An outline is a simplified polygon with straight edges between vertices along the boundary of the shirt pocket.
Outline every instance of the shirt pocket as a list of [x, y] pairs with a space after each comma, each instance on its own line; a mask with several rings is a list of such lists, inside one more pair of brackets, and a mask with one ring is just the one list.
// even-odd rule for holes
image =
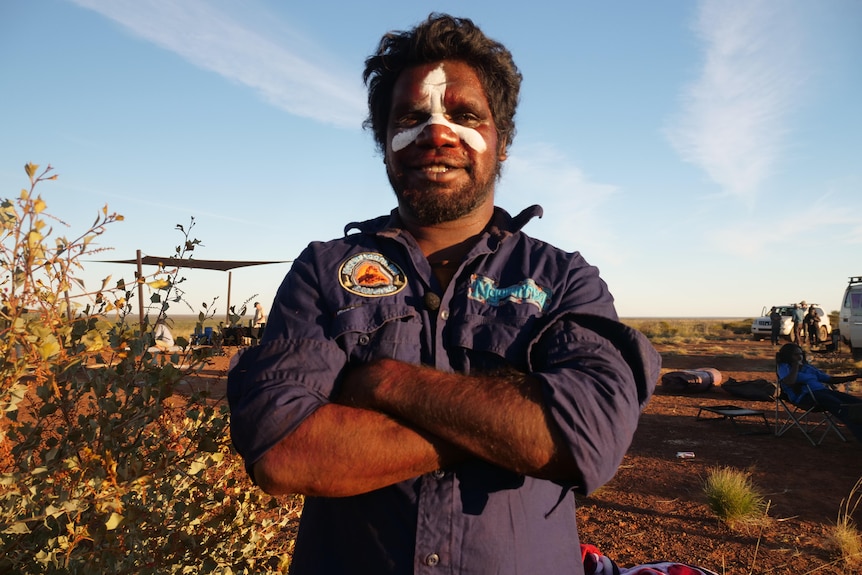
[[420, 362], [420, 342], [422, 326], [418, 313], [413, 308], [403, 305], [390, 304], [386, 305], [363, 305], [343, 311], [337, 315], [332, 327], [332, 335], [346, 354], [349, 362], [367, 362], [382, 358], [389, 358], [416, 364]]
[[466, 373], [483, 373], [512, 368], [523, 372], [528, 369], [527, 350], [533, 334], [537, 317], [533, 315], [523, 315], [508, 313], [466, 314], [461, 322], [450, 322], [448, 335], [450, 359], [454, 370]]

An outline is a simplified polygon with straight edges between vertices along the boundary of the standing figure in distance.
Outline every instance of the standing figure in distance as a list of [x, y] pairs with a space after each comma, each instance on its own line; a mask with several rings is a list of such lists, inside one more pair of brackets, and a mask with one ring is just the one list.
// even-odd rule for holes
[[253, 328], [257, 329], [256, 337], [258, 341], [262, 338], [263, 332], [266, 322], [266, 317], [261, 304], [258, 302], [254, 302], [254, 315], [252, 324]]
[[804, 313], [798, 304], [793, 304], [792, 316], [794, 343], [801, 346], [804, 342], [804, 337], [802, 333], [802, 329], [804, 324]]
[[772, 307], [769, 315], [771, 322], [771, 342], [773, 346], [778, 345], [779, 341], [780, 334], [781, 328], [782, 318], [781, 314], [776, 307]]
[[808, 340], [809, 346], [819, 345], [820, 340], [819, 335], [821, 319], [817, 312], [817, 308], [810, 306], [805, 317], [805, 326], [808, 336]]
[[494, 573], [498, 575], [583, 574], [575, 517], [575, 492], [587, 494], [611, 479], [629, 446], [640, 415], [657, 382], [661, 359], [643, 335], [619, 322], [607, 285], [579, 253], [566, 253], [521, 231], [542, 209], [533, 205], [514, 217], [494, 205], [494, 189], [515, 133], [514, 118], [521, 78], [508, 50], [466, 19], [434, 14], [410, 31], [387, 33], [365, 65], [370, 127], [381, 152], [398, 205], [390, 214], [347, 226], [344, 238], [311, 244], [299, 255], [276, 294], [262, 343], [239, 356], [228, 377], [232, 439], [254, 481], [269, 494], [305, 493], [306, 497], [291, 567], [291, 575]]

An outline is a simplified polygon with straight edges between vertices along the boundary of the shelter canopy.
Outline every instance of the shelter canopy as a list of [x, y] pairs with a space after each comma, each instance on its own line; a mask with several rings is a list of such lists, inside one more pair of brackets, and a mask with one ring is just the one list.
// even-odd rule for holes
[[[227, 300], [226, 318], [230, 320], [231, 278], [232, 270], [237, 268], [270, 264], [289, 263], [293, 260], [270, 261], [258, 260], [208, 260], [189, 258], [183, 258], [148, 256], [142, 256], [139, 249], [136, 259], [118, 260], [101, 260], [100, 263], [134, 264], [138, 266], [138, 277], [143, 277], [141, 266], [146, 265], [154, 265], [166, 268], [188, 268], [222, 271], [228, 271]], [[144, 321], [143, 294], [143, 287], [139, 282], [138, 286], [139, 298], [139, 312], [141, 325]]]
[[[204, 269], [223, 271], [228, 271], [236, 268], [270, 264], [289, 263], [289, 260], [275, 261], [243, 260], [207, 260], [190, 258], [186, 259], [169, 257], [145, 256], [140, 258], [141, 265], [159, 265], [163, 267], [170, 267]], [[116, 263], [135, 264], [139, 263], [137, 259], [129, 259], [127, 260], [102, 260], [101, 263]]]

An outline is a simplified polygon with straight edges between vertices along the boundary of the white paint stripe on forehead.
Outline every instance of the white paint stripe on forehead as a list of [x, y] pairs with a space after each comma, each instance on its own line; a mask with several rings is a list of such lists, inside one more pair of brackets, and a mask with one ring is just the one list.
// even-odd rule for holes
[[393, 136], [391, 143], [391, 149], [395, 152], [402, 150], [414, 142], [426, 127], [433, 124], [445, 126], [451, 130], [467, 145], [480, 153], [486, 150], [487, 144], [482, 136], [477, 130], [449, 122], [445, 115], [444, 100], [447, 82], [446, 75], [441, 64], [429, 73], [423, 81], [422, 86], [423, 95], [427, 96], [429, 117], [423, 124], [400, 131]]

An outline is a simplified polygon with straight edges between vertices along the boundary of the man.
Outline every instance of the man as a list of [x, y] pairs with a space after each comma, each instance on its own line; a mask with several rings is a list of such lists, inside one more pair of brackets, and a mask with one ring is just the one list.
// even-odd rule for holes
[[255, 338], [259, 341], [262, 337], [266, 322], [266, 317], [263, 310], [262, 305], [258, 302], [254, 302], [254, 315], [252, 325], [256, 329]]
[[266, 319], [262, 306], [259, 302], [254, 302], [254, 308], [253, 327], [257, 328], [261, 328], [265, 325]]
[[819, 345], [820, 341], [819, 333], [821, 320], [816, 307], [810, 306], [804, 318], [804, 324], [807, 340], [811, 347]]
[[807, 323], [805, 319], [808, 313], [809, 307], [806, 301], [802, 300], [799, 304], [799, 313], [801, 317], [801, 338], [802, 342], [808, 341], [810, 345], [810, 341]]
[[519, 229], [542, 210], [535, 205], [513, 218], [493, 204], [495, 183], [515, 132], [514, 117], [521, 77], [506, 48], [485, 36], [471, 21], [433, 14], [413, 30], [384, 35], [377, 52], [366, 60], [370, 126], [381, 151], [398, 206], [390, 215], [347, 227], [359, 231], [336, 241], [311, 244], [295, 262], [275, 298], [262, 344], [241, 355], [229, 378], [232, 438], [254, 480], [269, 494], [300, 493], [307, 495], [291, 568], [293, 574], [479, 573], [549, 575], [582, 573], [573, 491], [589, 493], [612, 477], [630, 443], [639, 415], [658, 380], [659, 356], [642, 335], [619, 323], [606, 285], [580, 255], [567, 253], [524, 235]]
[[802, 327], [804, 323], [804, 316], [805, 314], [799, 304], [793, 304], [792, 316], [794, 339], [794, 343], [801, 346], [804, 342], [804, 337], [802, 333]]
[[776, 307], [772, 307], [769, 315], [771, 323], [771, 342], [773, 346], [778, 345], [780, 336], [782, 320], [781, 314]]

